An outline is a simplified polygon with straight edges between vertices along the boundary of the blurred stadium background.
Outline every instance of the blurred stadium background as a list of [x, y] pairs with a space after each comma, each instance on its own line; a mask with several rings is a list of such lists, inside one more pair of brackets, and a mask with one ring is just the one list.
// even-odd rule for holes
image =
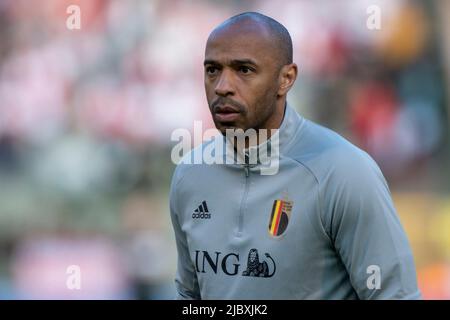
[[[282, 22], [292, 34], [300, 76], [288, 100], [306, 117], [333, 129], [370, 153], [380, 165], [389, 182], [396, 206], [413, 248], [421, 291], [426, 299], [450, 299], [450, 162], [449, 141], [450, 29], [450, 1], [352, 0], [214, 1], [0, 0], [0, 299], [172, 299], [174, 292], [173, 279], [176, 255], [168, 211], [168, 189], [174, 165], [170, 162], [170, 152], [175, 143], [169, 140], [172, 130], [179, 128], [193, 129], [193, 120], [204, 120], [204, 128], [212, 126], [204, 94], [202, 61], [205, 40], [213, 27], [230, 16], [248, 10], [262, 12]], [[74, 4], [81, 8], [81, 30], [70, 30], [66, 27], [67, 7]], [[69, 265], [79, 266], [81, 271], [81, 290], [69, 290], [66, 285]], [[366, 25], [369, 5], [379, 6], [381, 15], [381, 30], [369, 30]]]

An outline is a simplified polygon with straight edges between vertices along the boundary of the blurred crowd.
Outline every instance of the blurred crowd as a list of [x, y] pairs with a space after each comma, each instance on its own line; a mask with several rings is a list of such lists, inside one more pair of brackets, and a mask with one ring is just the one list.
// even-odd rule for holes
[[[445, 59], [450, 53], [450, 8], [446, 1], [358, 0], [327, 1], [285, 0], [279, 2], [267, 0], [243, 2], [239, 1], [175, 0], [130, 1], [108, 0], [44, 0], [37, 3], [24, 0], [1, 0], [0, 5], [0, 196], [0, 299], [27, 298], [165, 299], [173, 297], [176, 254], [168, 211], [168, 189], [174, 165], [170, 160], [171, 132], [177, 128], [193, 129], [194, 120], [203, 120], [205, 129], [212, 127], [203, 87], [203, 58], [205, 41], [213, 27], [230, 16], [245, 11], [258, 11], [273, 17], [285, 25], [293, 37], [294, 55], [301, 74], [288, 100], [304, 116], [338, 132], [368, 152], [378, 162], [390, 184], [396, 205], [413, 247], [419, 274], [419, 284], [426, 298], [450, 298], [450, 235], [449, 98], [450, 61]], [[81, 290], [67, 290], [67, 266], [78, 265], [81, 271]], [[81, 29], [67, 29], [68, 7], [74, 4], [81, 8]], [[380, 28], [371, 29], [366, 23], [371, 14], [367, 9], [372, 4], [381, 10]]]

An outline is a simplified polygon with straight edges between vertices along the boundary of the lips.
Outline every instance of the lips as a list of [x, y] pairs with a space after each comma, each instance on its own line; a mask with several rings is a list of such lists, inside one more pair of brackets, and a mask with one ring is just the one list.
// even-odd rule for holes
[[230, 106], [224, 105], [226, 106], [220, 106], [216, 107], [215, 114], [216, 119], [220, 122], [229, 122], [234, 121], [239, 117], [240, 111], [236, 108]]
[[218, 106], [215, 108], [215, 112], [218, 113], [239, 113], [239, 109], [236, 108], [228, 105], [221, 105], [223, 106]]

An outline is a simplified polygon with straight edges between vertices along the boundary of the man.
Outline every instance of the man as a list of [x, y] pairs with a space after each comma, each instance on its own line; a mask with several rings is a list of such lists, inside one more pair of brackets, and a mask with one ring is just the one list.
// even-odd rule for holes
[[[179, 299], [420, 299], [413, 259], [406, 236], [395, 211], [387, 184], [379, 168], [368, 154], [354, 146], [336, 133], [305, 119], [286, 103], [286, 95], [297, 78], [297, 66], [292, 61], [292, 43], [288, 31], [276, 21], [259, 13], [245, 13], [230, 18], [213, 30], [207, 41], [204, 62], [206, 95], [216, 127], [224, 136], [229, 129], [280, 130], [266, 139], [259, 139], [256, 145], [248, 143], [242, 148], [233, 147], [234, 153], [248, 155], [248, 151], [272, 144], [277, 146], [278, 167], [274, 174], [262, 174], [260, 159], [252, 166], [247, 160], [242, 164], [178, 164], [173, 177], [170, 196], [170, 207], [178, 253], [176, 284]], [[208, 142], [198, 149], [206, 148]]]

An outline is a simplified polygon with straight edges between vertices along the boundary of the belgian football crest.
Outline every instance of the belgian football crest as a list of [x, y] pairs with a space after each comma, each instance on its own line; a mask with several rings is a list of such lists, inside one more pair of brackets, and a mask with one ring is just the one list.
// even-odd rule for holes
[[282, 235], [287, 228], [292, 210], [293, 205], [293, 201], [288, 200], [286, 195], [283, 200], [275, 200], [273, 204], [271, 214], [270, 221], [268, 229], [271, 236], [276, 237]]

